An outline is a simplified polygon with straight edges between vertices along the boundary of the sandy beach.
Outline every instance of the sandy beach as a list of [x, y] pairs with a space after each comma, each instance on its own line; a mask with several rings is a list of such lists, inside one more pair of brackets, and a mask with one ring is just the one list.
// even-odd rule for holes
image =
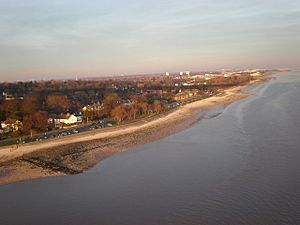
[[224, 94], [219, 96], [215, 96], [182, 106], [171, 112], [159, 115], [152, 118], [148, 118], [132, 123], [115, 127], [72, 135], [58, 139], [47, 140], [42, 142], [25, 144], [18, 147], [14, 146], [4, 147], [0, 148], [0, 184], [6, 184], [18, 181], [38, 178], [50, 176], [57, 176], [77, 174], [89, 169], [107, 157], [118, 152], [124, 151], [135, 146], [151, 142], [162, 138], [185, 129], [191, 126], [202, 118], [201, 112], [213, 107], [225, 107], [231, 103], [249, 96], [249, 94], [238, 92], [245, 86], [239, 86], [226, 90]]

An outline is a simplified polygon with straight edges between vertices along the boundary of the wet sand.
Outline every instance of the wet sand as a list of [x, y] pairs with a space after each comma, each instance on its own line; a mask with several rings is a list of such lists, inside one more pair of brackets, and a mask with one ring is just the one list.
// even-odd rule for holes
[[25, 144], [17, 148], [12, 146], [0, 148], [0, 184], [6, 184], [24, 180], [35, 179], [43, 177], [70, 175], [81, 173], [89, 169], [104, 159], [118, 152], [125, 151], [130, 148], [157, 140], [190, 127], [201, 119], [201, 112], [217, 106], [220, 107], [225, 107], [231, 103], [249, 96], [249, 94], [238, 92], [245, 86], [239, 86], [226, 90], [223, 95], [211, 97], [182, 106], [171, 112], [163, 114], [126, 125], [83, 133], [57, 139], [48, 140], [43, 142]]

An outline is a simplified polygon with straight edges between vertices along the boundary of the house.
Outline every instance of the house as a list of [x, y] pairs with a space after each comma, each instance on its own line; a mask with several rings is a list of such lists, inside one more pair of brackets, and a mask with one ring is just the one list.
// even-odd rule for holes
[[83, 113], [85, 111], [100, 111], [104, 110], [104, 108], [103, 104], [97, 103], [98, 104], [88, 105], [83, 107], [82, 109]]
[[67, 114], [67, 115], [63, 117], [58, 119], [58, 122], [61, 123], [68, 125], [76, 124], [78, 121], [77, 117], [75, 115], [71, 114]]
[[4, 92], [3, 91], [2, 96], [6, 101], [17, 100], [22, 100], [25, 98], [22, 96], [14, 96], [10, 94]]
[[50, 118], [48, 120], [48, 124], [54, 124], [55, 126], [64, 125], [73, 125], [78, 123], [79, 122], [78, 117], [74, 116], [76, 115], [71, 114], [67, 113], [69, 114], [56, 115], [54, 114], [50, 115]]
[[131, 106], [133, 102], [129, 99], [123, 99], [119, 102], [122, 104], [126, 106]]
[[181, 91], [180, 89], [179, 93], [176, 94], [173, 99], [177, 101], [178, 101], [190, 98], [199, 94], [197, 93], [200, 92], [196, 89], [192, 89], [194, 90], [189, 90], [181, 92]]
[[189, 94], [186, 92], [181, 92], [179, 93], [178, 93], [175, 95], [173, 99], [177, 101], [183, 100], [189, 98]]
[[75, 115], [77, 118], [77, 123], [82, 123], [83, 121], [83, 116], [81, 115]]
[[7, 119], [7, 120], [1, 123], [1, 128], [4, 130], [9, 130], [13, 132], [15, 132], [21, 130], [23, 125], [22, 122], [16, 119]]

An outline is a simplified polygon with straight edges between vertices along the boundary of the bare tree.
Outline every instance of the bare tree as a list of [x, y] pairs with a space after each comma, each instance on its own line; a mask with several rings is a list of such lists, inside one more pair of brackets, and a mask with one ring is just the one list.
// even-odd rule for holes
[[126, 117], [127, 115], [127, 111], [125, 107], [126, 106], [121, 105], [117, 105], [119, 106], [114, 107], [111, 112], [111, 116], [119, 123], [123, 121]]

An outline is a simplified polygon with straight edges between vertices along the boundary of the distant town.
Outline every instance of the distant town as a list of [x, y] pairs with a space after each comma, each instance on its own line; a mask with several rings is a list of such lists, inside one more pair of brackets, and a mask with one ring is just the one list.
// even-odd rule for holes
[[115, 77], [64, 80], [34, 81], [27, 82], [0, 83], [0, 145], [19, 144], [35, 141], [40, 141], [51, 138], [56, 138], [95, 129], [101, 129], [155, 115], [172, 110], [181, 105], [213, 96], [222, 94], [225, 89], [233, 86], [246, 84], [272, 70], [244, 70], [242, 71], [198, 72], [182, 71], [184, 72], [149, 75], [121, 76]]

